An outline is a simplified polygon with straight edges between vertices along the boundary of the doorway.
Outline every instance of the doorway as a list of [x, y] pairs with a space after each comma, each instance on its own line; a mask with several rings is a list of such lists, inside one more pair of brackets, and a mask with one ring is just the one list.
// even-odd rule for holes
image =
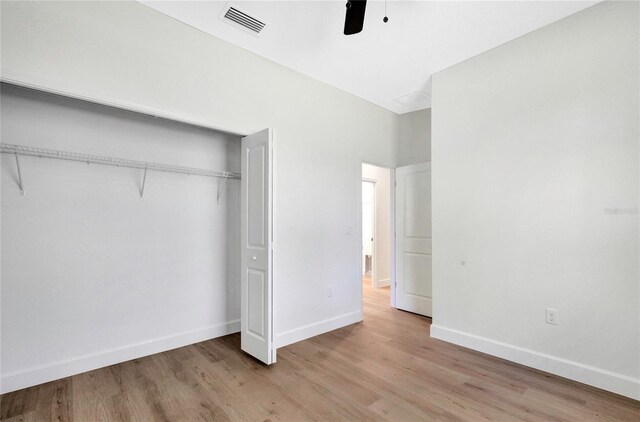
[[373, 264], [374, 250], [375, 218], [375, 181], [363, 180], [362, 185], [362, 268], [363, 276], [373, 281], [375, 268]]
[[392, 203], [392, 173], [391, 169], [374, 165], [362, 163], [362, 171], [361, 190], [362, 194], [361, 203], [362, 214], [361, 219], [362, 245], [360, 263], [362, 276], [363, 300], [375, 298], [376, 302], [390, 303], [390, 288], [392, 277]]

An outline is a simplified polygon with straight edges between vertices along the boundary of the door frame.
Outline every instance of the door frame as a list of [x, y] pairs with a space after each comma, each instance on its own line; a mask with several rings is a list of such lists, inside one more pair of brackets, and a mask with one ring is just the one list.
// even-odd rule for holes
[[362, 186], [362, 182], [367, 180], [362, 173], [362, 165], [366, 164], [388, 169], [390, 173], [390, 265], [390, 306], [395, 308], [395, 299], [396, 293], [395, 289], [396, 281], [395, 271], [396, 267], [395, 254], [396, 247], [395, 232], [396, 219], [395, 206], [395, 167], [363, 159], [359, 157], [357, 161], [358, 169], [358, 192], [356, 208], [360, 211], [357, 216], [357, 227], [356, 234], [358, 237], [356, 244], [356, 253], [359, 264], [357, 274], [358, 297], [362, 315], [364, 315], [363, 294], [362, 280], [364, 275], [362, 268]]

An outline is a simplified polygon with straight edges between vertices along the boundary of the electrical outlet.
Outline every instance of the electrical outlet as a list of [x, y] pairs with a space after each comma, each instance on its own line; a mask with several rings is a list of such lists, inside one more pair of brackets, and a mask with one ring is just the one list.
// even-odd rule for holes
[[546, 323], [549, 324], [554, 325], [558, 325], [559, 323], [558, 314], [558, 310], [553, 308], [546, 308]]
[[327, 297], [332, 297], [332, 285], [329, 284], [327, 287]]

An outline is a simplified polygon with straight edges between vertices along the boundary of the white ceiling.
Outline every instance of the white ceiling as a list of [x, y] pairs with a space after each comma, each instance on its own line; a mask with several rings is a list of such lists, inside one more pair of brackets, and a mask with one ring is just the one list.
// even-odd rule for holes
[[411, 92], [421, 90], [430, 94], [430, 76], [434, 73], [597, 3], [592, 1], [387, 1], [388, 24], [382, 21], [385, 6], [383, 1], [368, 1], [364, 29], [360, 34], [344, 36], [345, 1], [231, 1], [235, 6], [268, 23], [258, 38], [217, 18], [227, 1], [158, 1], [140, 0], [146, 5], [205, 32], [397, 113], [403, 113], [430, 107], [430, 96], [418, 103], [407, 105], [398, 104], [394, 99]]

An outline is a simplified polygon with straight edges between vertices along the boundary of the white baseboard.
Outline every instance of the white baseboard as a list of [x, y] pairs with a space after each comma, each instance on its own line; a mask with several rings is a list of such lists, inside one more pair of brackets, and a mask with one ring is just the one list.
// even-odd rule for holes
[[638, 400], [640, 400], [640, 380], [620, 374], [561, 358], [489, 339], [436, 325], [431, 325], [431, 337], [452, 343], [517, 363], [553, 374]]
[[307, 325], [302, 327], [286, 331], [280, 334], [276, 335], [275, 340], [276, 349], [282, 347], [343, 327], [363, 320], [362, 311], [356, 311]]
[[70, 359], [3, 374], [0, 379], [0, 394], [6, 393], [103, 367], [185, 346], [240, 331], [240, 319], [204, 328], [142, 342], [92, 354], [76, 357]]
[[378, 280], [375, 284], [375, 288], [380, 288], [388, 286], [390, 286], [390, 283], [391, 279], [389, 278], [385, 279]]

